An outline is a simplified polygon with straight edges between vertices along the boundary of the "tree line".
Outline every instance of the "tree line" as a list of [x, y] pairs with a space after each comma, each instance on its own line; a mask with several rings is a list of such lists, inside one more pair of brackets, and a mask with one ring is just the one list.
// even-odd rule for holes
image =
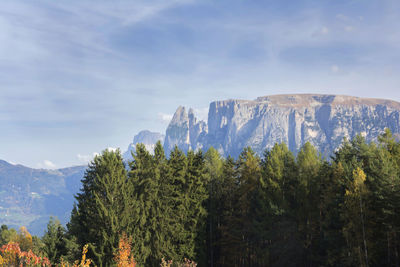
[[54, 241], [49, 251], [52, 262], [57, 263], [62, 259], [76, 258], [84, 245], [88, 244], [88, 256], [99, 266], [113, 266], [113, 256], [118, 248], [119, 237], [124, 233], [132, 239], [132, 252], [138, 266], [160, 266], [162, 259], [178, 262], [186, 258], [193, 260], [200, 266], [399, 266], [400, 202], [400, 143], [396, 141], [388, 129], [374, 142], [367, 143], [361, 135], [350, 141], [346, 139], [330, 159], [324, 159], [310, 143], [306, 143], [295, 156], [284, 143], [275, 145], [260, 158], [249, 148], [245, 148], [237, 159], [221, 157], [217, 150], [210, 148], [206, 153], [190, 151], [186, 154], [176, 147], [167, 157], [160, 142], [156, 144], [153, 154], [146, 150], [144, 145], [138, 144], [132, 160], [126, 166], [119, 151], [104, 151], [90, 163], [83, 179], [81, 191], [76, 196], [76, 202], [66, 229], [51, 220], [46, 234], [48, 239]]

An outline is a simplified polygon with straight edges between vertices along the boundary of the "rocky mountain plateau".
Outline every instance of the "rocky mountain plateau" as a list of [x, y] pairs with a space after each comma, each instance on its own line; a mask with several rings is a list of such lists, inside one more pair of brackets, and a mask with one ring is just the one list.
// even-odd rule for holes
[[[266, 149], [271, 149], [275, 143], [286, 143], [292, 152], [297, 153], [303, 144], [309, 142], [313, 145], [326, 157], [332, 154], [340, 145], [345, 137], [350, 140], [359, 133], [369, 141], [376, 140], [378, 135], [382, 133], [385, 128], [389, 128], [395, 136], [400, 137], [400, 103], [396, 101], [337, 95], [297, 94], [295, 95], [277, 95], [260, 97], [254, 100], [228, 100], [212, 102], [209, 107], [208, 121], [199, 121], [195, 116], [193, 109], [186, 110], [183, 106], [178, 107], [165, 133], [164, 148], [167, 154], [176, 146], [185, 151], [201, 149], [205, 151], [211, 146], [215, 148], [223, 155], [237, 157], [244, 147], [249, 146], [261, 156]], [[158, 134], [158, 140], [162, 140], [162, 135]], [[129, 146], [134, 147], [135, 142]]]

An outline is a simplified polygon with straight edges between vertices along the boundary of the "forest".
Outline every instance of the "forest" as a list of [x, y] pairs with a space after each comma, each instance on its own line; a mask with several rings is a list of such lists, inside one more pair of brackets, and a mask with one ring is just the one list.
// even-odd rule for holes
[[[374, 142], [367, 143], [362, 136], [357, 136], [352, 140], [344, 140], [340, 148], [329, 158], [323, 158], [310, 143], [306, 143], [295, 156], [284, 143], [276, 144], [260, 158], [249, 148], [245, 148], [237, 159], [221, 157], [216, 149], [211, 148], [204, 153], [200, 150], [184, 153], [176, 147], [170, 154], [166, 156], [160, 141], [152, 152], [147, 151], [144, 145], [138, 144], [131, 162], [125, 164], [119, 151], [105, 150], [90, 163], [82, 180], [82, 188], [76, 196], [76, 204], [72, 210], [70, 222], [64, 228], [55, 218], [51, 219], [43, 237], [32, 237], [24, 227], [18, 231], [2, 226], [0, 231], [0, 266], [10, 266], [12, 255], [10, 247], [17, 246], [23, 256], [15, 257], [14, 261], [24, 266], [71, 266], [78, 259], [74, 266], [153, 266], [399, 266], [400, 228], [400, 142], [396, 141], [388, 129]], [[35, 264], [22, 262], [30, 252], [40, 258]]]

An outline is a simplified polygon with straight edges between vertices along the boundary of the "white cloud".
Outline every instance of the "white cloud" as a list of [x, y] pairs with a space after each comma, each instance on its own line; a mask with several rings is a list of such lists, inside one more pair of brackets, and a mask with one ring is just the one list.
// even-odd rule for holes
[[[76, 156], [79, 161], [83, 163], [88, 163], [94, 159], [95, 157], [100, 155], [100, 153], [96, 152], [91, 153], [93, 154], [77, 154], [77, 156]], [[107, 147], [105, 150], [111, 151], [114, 152], [119, 148], [110, 147]]]
[[45, 160], [42, 162], [37, 164], [37, 165], [39, 168], [48, 169], [55, 169], [57, 168], [55, 164], [49, 160]]
[[161, 121], [165, 123], [169, 123], [172, 119], [173, 118], [173, 114], [169, 114], [163, 113], [159, 112], [161, 113], [158, 113], [158, 117]]
[[99, 155], [99, 153], [95, 152], [90, 155], [85, 155], [77, 154], [77, 157], [80, 162], [87, 163], [91, 161], [94, 157]]
[[340, 68], [336, 65], [332, 65], [331, 67], [331, 71], [334, 73], [335, 73], [339, 72]]

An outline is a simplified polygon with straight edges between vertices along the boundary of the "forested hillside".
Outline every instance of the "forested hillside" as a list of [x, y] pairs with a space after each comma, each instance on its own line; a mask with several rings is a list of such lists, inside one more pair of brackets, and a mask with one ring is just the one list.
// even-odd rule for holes
[[[112, 266], [116, 264], [116, 255], [121, 248], [121, 237], [131, 241], [131, 251], [138, 266], [170, 266], [167, 261], [182, 262], [185, 258], [193, 260], [200, 266], [399, 266], [400, 204], [400, 145], [388, 130], [378, 138], [378, 143], [368, 143], [360, 136], [344, 142], [331, 159], [322, 159], [312, 145], [306, 143], [295, 157], [285, 144], [277, 144], [260, 158], [249, 148], [244, 149], [237, 160], [230, 157], [222, 158], [215, 149], [211, 148], [206, 153], [189, 151], [186, 155], [176, 147], [167, 158], [160, 142], [156, 145], [153, 155], [138, 143], [132, 161], [126, 167], [119, 151], [114, 152], [106, 150], [91, 162], [82, 181], [81, 191], [76, 197], [77, 203], [72, 212], [71, 219], [66, 230], [60, 225], [51, 220], [44, 240], [54, 246], [45, 253], [55, 263], [78, 258], [83, 246], [88, 244], [87, 256], [99, 266]], [[49, 245], [42, 245], [42, 252]]]
[[63, 224], [68, 222], [74, 199], [73, 195], [79, 191], [80, 183], [85, 170], [85, 166], [79, 166], [54, 170], [38, 169], [34, 169], [19, 165], [14, 165], [0, 160], [0, 224], [4, 224], [13, 227], [26, 226], [32, 233], [42, 235], [50, 216], [57, 216]]

